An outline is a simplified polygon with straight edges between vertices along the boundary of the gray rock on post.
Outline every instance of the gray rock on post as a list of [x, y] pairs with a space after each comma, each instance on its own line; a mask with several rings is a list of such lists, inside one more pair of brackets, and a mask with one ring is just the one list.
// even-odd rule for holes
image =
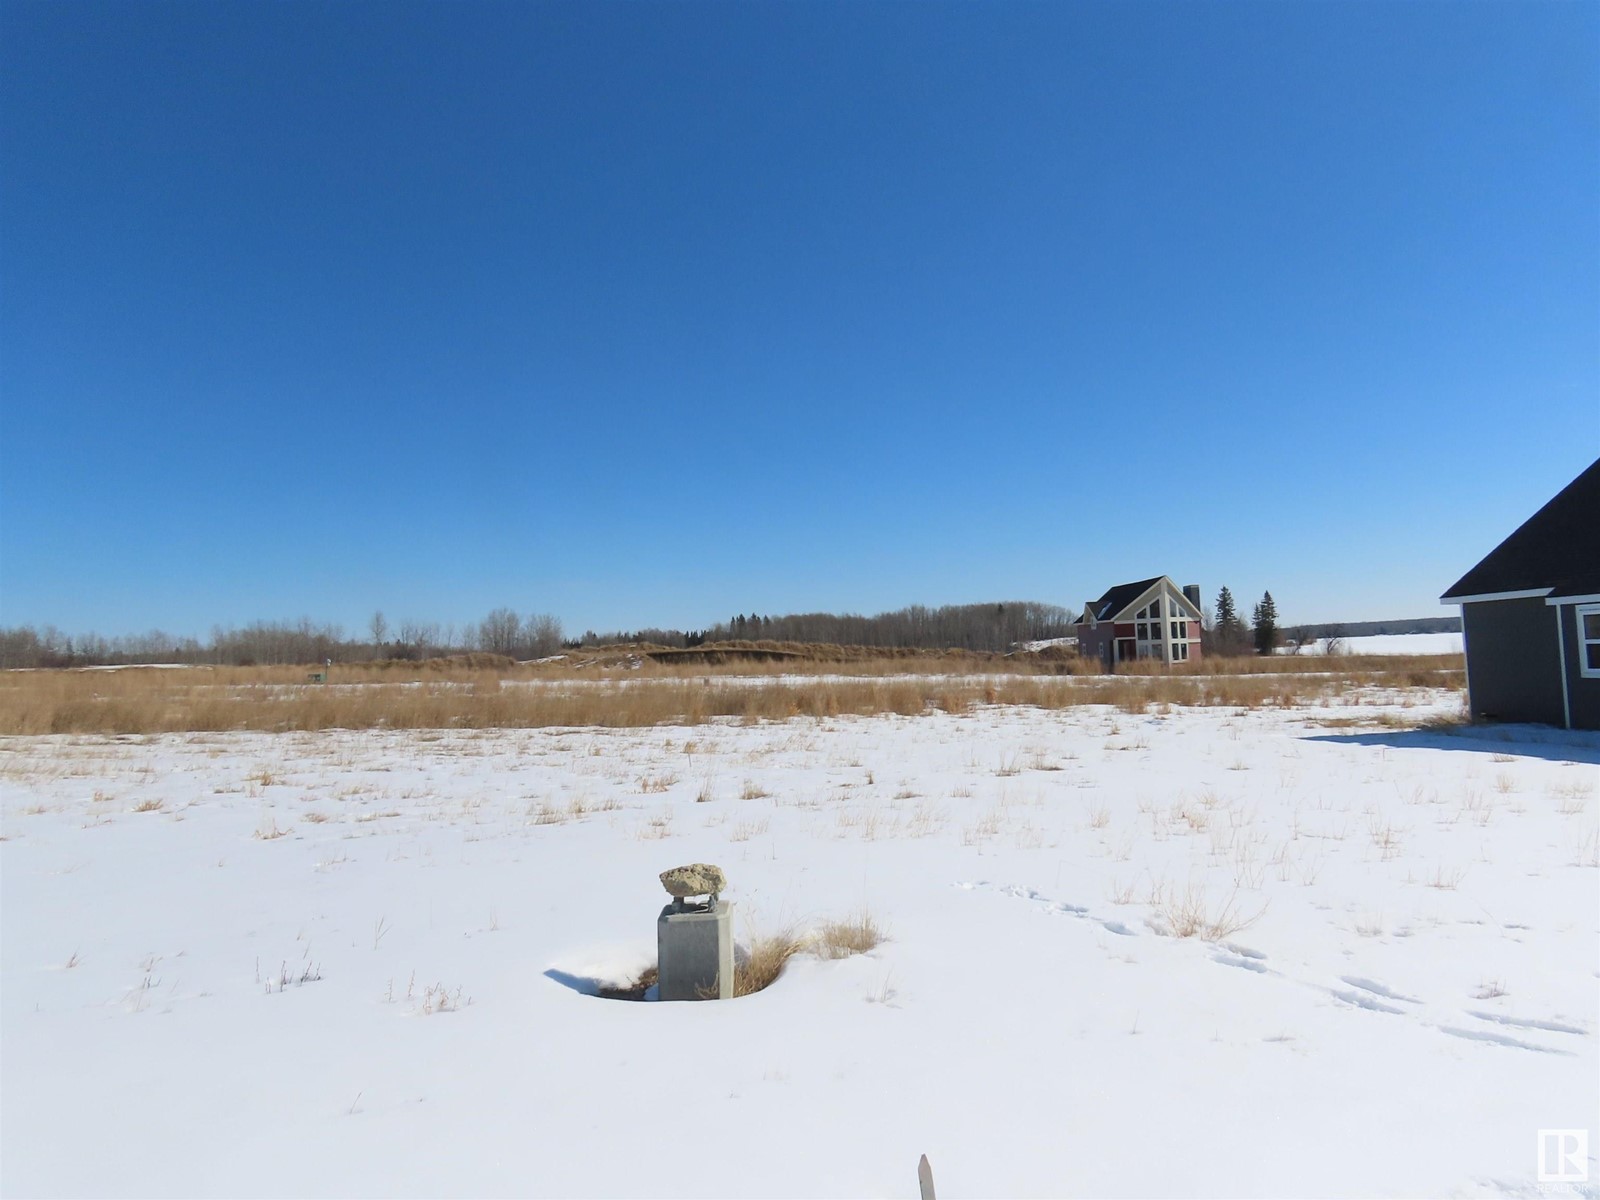
[[726, 875], [719, 866], [703, 863], [696, 863], [670, 869], [661, 873], [659, 877], [664, 889], [681, 905], [684, 900], [697, 896], [707, 896], [713, 904], [727, 885]]

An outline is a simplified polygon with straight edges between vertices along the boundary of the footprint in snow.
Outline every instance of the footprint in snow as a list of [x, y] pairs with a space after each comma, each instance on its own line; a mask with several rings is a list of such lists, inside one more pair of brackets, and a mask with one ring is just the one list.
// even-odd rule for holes
[[1229, 942], [1220, 943], [1222, 949], [1242, 957], [1264, 962], [1267, 957], [1265, 953], [1251, 948], [1245, 947]]
[[1468, 1015], [1481, 1020], [1518, 1028], [1587, 1036], [1589, 1031], [1579, 1027], [1551, 1020], [1526, 1019], [1478, 1011], [1468, 1010]]
[[1346, 975], [1340, 977], [1342, 982], [1350, 986], [1386, 999], [1412, 1004], [1418, 1004], [1423, 1003], [1418, 999], [1398, 993], [1378, 982], [1366, 978]]
[[1219, 949], [1212, 957], [1214, 962], [1254, 972], [1260, 974], [1268, 974], [1272, 973], [1260, 957], [1253, 957], [1232, 953]]
[[1539, 1045], [1496, 1033], [1445, 1026], [1438, 1026], [1442, 1032], [1455, 1037], [1543, 1053], [1571, 1056], [1572, 1051]]
[[1328, 993], [1336, 999], [1348, 1004], [1371, 1011], [1395, 1015], [1403, 1015], [1405, 1010], [1383, 1003], [1367, 992], [1355, 990], [1345, 991], [1330, 988]]
[[[1089, 907], [1062, 901], [1053, 901], [1039, 890], [1016, 885], [1001, 885], [998, 890], [1004, 895], [1045, 905], [1047, 914], [1056, 915], [1064, 914], [1080, 918], [1089, 917], [1090, 911]], [[1124, 936], [1137, 936], [1137, 932], [1120, 922], [1100, 920], [1100, 924], [1109, 931]], [[977, 882], [958, 882], [956, 886], [966, 890], [992, 886], [985, 881]]]

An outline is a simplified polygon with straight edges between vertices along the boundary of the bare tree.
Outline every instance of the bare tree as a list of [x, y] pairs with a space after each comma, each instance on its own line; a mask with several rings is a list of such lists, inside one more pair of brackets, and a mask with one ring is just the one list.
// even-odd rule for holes
[[559, 619], [548, 614], [530, 614], [523, 626], [523, 639], [526, 656], [532, 658], [549, 657], [560, 650], [563, 639], [562, 627]]
[[510, 608], [499, 608], [490, 612], [480, 623], [478, 641], [482, 651], [514, 657], [521, 648], [522, 626], [520, 617]]
[[402, 647], [404, 657], [420, 659], [429, 657], [439, 644], [439, 628], [437, 624], [420, 622], [408, 619], [401, 622], [398, 636]]

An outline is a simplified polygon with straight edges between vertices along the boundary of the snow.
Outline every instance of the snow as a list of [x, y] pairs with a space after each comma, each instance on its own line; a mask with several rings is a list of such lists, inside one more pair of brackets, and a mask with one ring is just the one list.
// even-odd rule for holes
[[85, 672], [132, 671], [141, 670], [186, 670], [197, 669], [198, 664], [178, 663], [128, 663], [124, 664], [108, 664], [62, 668], [52, 667], [14, 667], [2, 669], [8, 672], [48, 672], [62, 670]]
[[[974, 713], [645, 729], [3, 738], [1, 745], [0, 1192], [6, 1195], [914, 1196], [917, 1156], [927, 1153], [944, 1196], [1550, 1195], [1534, 1181], [1537, 1130], [1587, 1128], [1593, 1182], [1596, 1127], [1600, 736], [1523, 727], [1429, 731], [1419, 721], [1460, 707], [1453, 695], [1407, 692], [1290, 710], [979, 709]], [[699, 859], [724, 865], [747, 933], [870, 910], [891, 936], [869, 955], [833, 961], [799, 957], [768, 992], [720, 1004], [628, 1004], [585, 994], [651, 961], [662, 868]], [[1214, 941], [1176, 936], [1171, 905], [1150, 902], [1156, 889], [1255, 921]]]
[[[1335, 639], [1333, 653], [1345, 655], [1379, 655], [1383, 656], [1449, 654], [1460, 654], [1464, 652], [1463, 633], [1451, 632], [1386, 635], [1370, 635]], [[1328, 654], [1328, 639], [1318, 639], [1314, 648], [1308, 643], [1304, 653]], [[1295, 653], [1295, 647], [1280, 648], [1278, 653]]]

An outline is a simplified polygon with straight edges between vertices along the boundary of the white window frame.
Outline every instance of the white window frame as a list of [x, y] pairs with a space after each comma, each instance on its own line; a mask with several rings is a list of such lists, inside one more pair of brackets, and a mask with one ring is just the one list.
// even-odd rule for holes
[[1600, 616], [1600, 604], [1575, 605], [1575, 631], [1577, 639], [1577, 657], [1581, 676], [1585, 678], [1600, 678], [1600, 669], [1593, 669], [1588, 666], [1588, 646], [1593, 645], [1600, 645], [1600, 638], [1585, 638], [1584, 620], [1585, 614]]
[[[1163, 590], [1151, 598], [1148, 604], [1134, 613], [1137, 658], [1153, 658], [1168, 664], [1189, 661], [1190, 647], [1195, 641], [1195, 623], [1173, 595]], [[1179, 635], [1173, 635], [1173, 625], [1179, 625]], [[1139, 632], [1144, 626], [1144, 636]]]
[[[1167, 639], [1163, 638], [1165, 617], [1163, 610], [1166, 597], [1158, 592], [1146, 606], [1135, 613], [1136, 654], [1139, 659], [1155, 659], [1162, 662], [1169, 662]], [[1142, 627], [1144, 636], [1139, 636]]]

